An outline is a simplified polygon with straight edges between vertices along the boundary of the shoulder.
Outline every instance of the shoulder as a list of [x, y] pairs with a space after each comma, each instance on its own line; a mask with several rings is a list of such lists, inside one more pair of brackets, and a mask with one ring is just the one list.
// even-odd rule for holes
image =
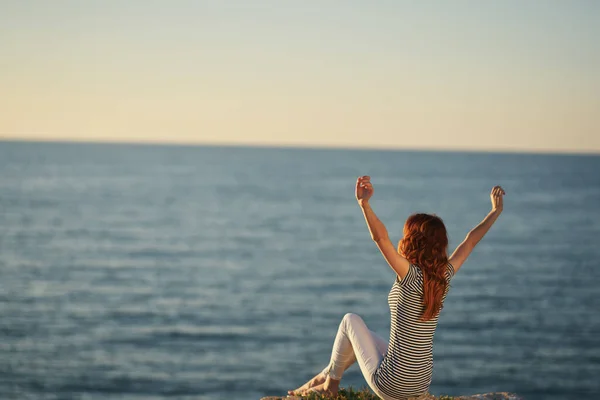
[[411, 263], [409, 266], [408, 271], [405, 277], [401, 278], [397, 275], [396, 281], [400, 286], [407, 287], [412, 287], [418, 284], [423, 278], [421, 269], [416, 265]]
[[451, 279], [455, 274], [455, 270], [453, 265], [449, 262], [448, 261], [447, 268], [447, 274]]

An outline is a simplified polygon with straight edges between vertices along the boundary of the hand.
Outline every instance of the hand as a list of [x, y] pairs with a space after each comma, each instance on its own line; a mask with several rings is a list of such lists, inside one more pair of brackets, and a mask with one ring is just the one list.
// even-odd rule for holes
[[492, 204], [492, 210], [496, 210], [501, 212], [503, 209], [503, 196], [505, 195], [505, 191], [499, 186], [494, 186], [491, 191], [490, 196], [490, 197]]
[[357, 179], [356, 186], [355, 195], [358, 202], [361, 203], [370, 199], [374, 192], [373, 187], [370, 181], [370, 176], [362, 176]]

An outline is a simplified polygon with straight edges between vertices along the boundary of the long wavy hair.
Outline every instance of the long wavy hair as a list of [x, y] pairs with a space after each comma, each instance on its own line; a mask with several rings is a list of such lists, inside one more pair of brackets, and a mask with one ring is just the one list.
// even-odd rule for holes
[[420, 213], [410, 215], [404, 226], [403, 238], [399, 241], [398, 250], [410, 263], [419, 266], [423, 274], [424, 281], [423, 292], [423, 302], [424, 310], [420, 321], [427, 321], [436, 317], [443, 307], [442, 300], [448, 285], [445, 275], [448, 261], [447, 249], [448, 245], [447, 231], [441, 218], [435, 215]]

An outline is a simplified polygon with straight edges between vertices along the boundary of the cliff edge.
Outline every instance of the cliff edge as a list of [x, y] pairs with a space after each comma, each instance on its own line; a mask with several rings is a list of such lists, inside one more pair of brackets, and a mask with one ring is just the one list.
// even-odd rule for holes
[[[438, 397], [431, 395], [425, 395], [410, 399], [413, 400], [523, 400], [522, 397], [512, 393], [504, 392], [497, 392], [493, 393], [477, 394], [465, 396], [442, 396]], [[260, 400], [300, 400], [307, 399], [297, 396], [287, 396], [283, 397], [273, 396], [260, 398]], [[373, 399], [378, 398], [374, 396]]]

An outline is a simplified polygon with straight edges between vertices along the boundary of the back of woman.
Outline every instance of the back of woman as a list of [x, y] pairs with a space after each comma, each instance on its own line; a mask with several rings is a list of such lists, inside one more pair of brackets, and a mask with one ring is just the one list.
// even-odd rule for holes
[[[401, 280], [397, 279], [389, 292], [388, 301], [391, 317], [389, 343], [387, 352], [375, 374], [375, 383], [381, 392], [395, 398], [399, 398], [417, 396], [427, 391], [431, 382], [433, 366], [433, 339], [439, 317], [439, 313], [430, 320], [422, 321], [423, 309], [423, 289], [424, 277], [421, 268], [411, 263], [408, 274]], [[445, 280], [448, 284], [442, 297], [442, 304], [449, 290], [449, 284], [454, 274], [453, 266], [446, 264]]]

